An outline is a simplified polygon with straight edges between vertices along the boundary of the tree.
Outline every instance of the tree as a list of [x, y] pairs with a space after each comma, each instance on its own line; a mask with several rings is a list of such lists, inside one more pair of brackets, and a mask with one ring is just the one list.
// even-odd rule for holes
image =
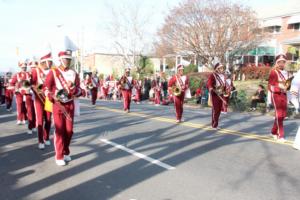
[[151, 60], [146, 56], [142, 56], [139, 61], [139, 65], [140, 71], [138, 72], [142, 75], [140, 76], [150, 76], [154, 74], [154, 66]]
[[117, 54], [122, 56], [122, 61], [124, 66], [129, 66], [135, 68], [138, 73], [140, 72], [139, 60], [142, 55], [146, 52], [151, 45], [152, 41], [149, 41], [149, 34], [147, 31], [147, 26], [149, 25], [150, 17], [150, 13], [146, 13], [143, 9], [140, 1], [134, 0], [123, 2], [118, 6], [120, 7], [115, 7], [108, 5], [112, 15], [112, 19], [107, 28], [109, 35], [111, 36], [112, 44]]
[[212, 59], [216, 57], [223, 61], [228, 60], [225, 58], [231, 58], [236, 54], [240, 54], [256, 47], [265, 37], [264, 33], [260, 31], [259, 24], [254, 11], [238, 3], [232, 3], [226, 0], [185, 0], [183, 3], [171, 10], [169, 14], [165, 19], [164, 25], [162, 27], [158, 32], [159, 40], [155, 43], [157, 44], [156, 48], [157, 52], [171, 53], [183, 51], [192, 51], [203, 64], [207, 63], [211, 64]]

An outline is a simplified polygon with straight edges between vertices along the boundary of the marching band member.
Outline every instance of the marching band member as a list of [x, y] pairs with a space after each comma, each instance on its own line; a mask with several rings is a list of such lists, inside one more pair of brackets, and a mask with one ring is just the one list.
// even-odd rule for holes
[[224, 102], [226, 105], [226, 101], [224, 100], [224, 96], [223, 96], [226, 91], [224, 71], [224, 67], [220, 62], [216, 63], [214, 67], [214, 71], [209, 77], [207, 83], [207, 87], [211, 96], [212, 104], [212, 120], [211, 124], [213, 129], [218, 129], [219, 118], [223, 104]]
[[168, 84], [169, 92], [170, 94], [171, 92], [173, 97], [176, 113], [176, 123], [179, 123], [185, 120], [182, 119], [183, 109], [184, 98], [185, 96], [185, 92], [188, 88], [189, 86], [189, 79], [187, 76], [183, 75], [183, 72], [184, 66], [180, 64], [180, 65], [177, 66], [177, 74], [176, 74], [170, 79]]
[[225, 101], [222, 106], [222, 110], [221, 110], [223, 114], [227, 114], [228, 110], [229, 101], [231, 94], [231, 92], [233, 89], [234, 88], [232, 78], [231, 80], [231, 75], [229, 71], [226, 71], [225, 74], [225, 92], [223, 96], [224, 96], [223, 98]]
[[90, 79], [91, 81], [90, 76], [91, 75], [87, 74], [83, 82], [83, 86], [85, 87], [82, 87], [86, 89], [84, 89], [85, 91], [87, 99], [88, 98], [90, 97], [90, 93], [89, 89]]
[[130, 111], [130, 107], [132, 92], [132, 88], [134, 84], [134, 80], [133, 79], [130, 75], [130, 68], [126, 68], [125, 71], [125, 73], [121, 78], [118, 83], [118, 87], [119, 87], [122, 93], [123, 99], [123, 107], [125, 112], [129, 113]]
[[11, 111], [12, 109], [12, 104], [14, 92], [14, 88], [11, 83], [12, 83], [12, 79], [11, 74], [10, 72], [7, 72], [4, 80], [5, 94], [5, 99], [6, 107], [7, 111]]
[[135, 99], [137, 104], [140, 104], [141, 100], [142, 91], [141, 93], [142, 87], [142, 81], [140, 80], [138, 80], [136, 81], [134, 86], [136, 90], [136, 94]]
[[159, 106], [160, 104], [161, 94], [162, 86], [159, 75], [154, 81], [153, 79], [153, 86], [152, 86], [154, 90], [154, 102], [156, 106]]
[[103, 84], [101, 88], [103, 96], [104, 101], [105, 100], [108, 100], [109, 92], [109, 81], [105, 80], [103, 80]]
[[[21, 71], [15, 74], [12, 79], [11, 82], [11, 86], [15, 88], [16, 101], [17, 109], [17, 125], [26, 124], [26, 121], [25, 121], [27, 118], [26, 113], [26, 109], [24, 101], [26, 100], [26, 98], [25, 93], [29, 93], [30, 87], [30, 77], [28, 73], [26, 72], [27, 64], [26, 62], [20, 61], [18, 64], [21, 69]], [[29, 134], [31, 133], [29, 132], [28, 132]]]
[[53, 104], [53, 116], [55, 128], [54, 140], [55, 152], [55, 158], [57, 166], [62, 166], [71, 160], [69, 147], [73, 133], [74, 109], [74, 97], [79, 97], [81, 94], [80, 82], [78, 74], [74, 70], [70, 68], [72, 57], [72, 51], [77, 48], [68, 37], [65, 37], [64, 45], [61, 50], [58, 54], [59, 59], [60, 63], [59, 67], [50, 70], [48, 74], [44, 83], [44, 90], [45, 94]]
[[276, 61], [275, 66], [271, 71], [269, 76], [269, 80], [268, 87], [271, 92], [272, 102], [274, 106], [275, 112], [275, 119], [273, 127], [271, 131], [272, 135], [274, 139], [278, 139], [279, 142], [285, 142], [284, 135], [283, 119], [287, 116], [287, 91], [289, 88], [288, 84], [287, 84], [290, 77], [289, 78], [288, 71], [284, 70], [286, 62], [286, 57], [284, 54], [280, 54], [276, 56]]
[[32, 86], [35, 96], [34, 101], [34, 105], [36, 117], [36, 121], [38, 137], [38, 148], [40, 149], [44, 149], [46, 143], [46, 145], [50, 145], [51, 144], [49, 138], [50, 131], [51, 127], [51, 112], [49, 112], [44, 109], [45, 105], [45, 97], [42, 90], [43, 84], [44, 86], [45, 79], [53, 63], [52, 58], [51, 50], [49, 48], [49, 50], [45, 52], [45, 54], [40, 57], [40, 65], [34, 69], [32, 69]]
[[88, 80], [88, 87], [90, 90], [91, 96], [91, 100], [93, 106], [94, 104], [95, 106], [97, 97], [98, 91], [98, 89], [100, 84], [99, 79], [97, 75], [97, 72], [93, 72], [91, 76]]
[[[26, 106], [28, 118], [29, 124], [29, 126], [31, 122], [33, 129], [32, 127], [32, 131], [36, 131], [36, 118], [35, 114], [34, 99], [34, 93], [31, 86], [30, 94], [26, 94]], [[30, 84], [32, 87], [32, 70], [36, 69], [38, 63], [34, 57], [33, 59], [28, 61], [28, 65], [29, 69], [28, 73], [30, 74]]]

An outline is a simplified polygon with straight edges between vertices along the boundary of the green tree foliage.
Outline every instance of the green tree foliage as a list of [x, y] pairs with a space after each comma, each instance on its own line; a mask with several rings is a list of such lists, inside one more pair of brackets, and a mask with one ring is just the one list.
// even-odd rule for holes
[[236, 95], [232, 96], [231, 100], [230, 101], [231, 106], [233, 110], [234, 111], [245, 111], [249, 106], [249, 101], [247, 99], [247, 92], [244, 90], [239, 90]]
[[150, 59], [146, 56], [142, 56], [139, 61], [139, 70], [136, 72], [140, 74], [140, 78], [142, 78], [146, 76], [149, 76], [154, 74], [154, 65]]
[[195, 76], [191, 76], [193, 77], [190, 77], [190, 89], [192, 94], [195, 94], [196, 89], [200, 87], [200, 85], [201, 87], [203, 83], [203, 79], [199, 77]]
[[190, 65], [184, 68], [184, 73], [187, 74], [191, 73], [198, 72], [198, 68], [197, 65], [191, 64]]

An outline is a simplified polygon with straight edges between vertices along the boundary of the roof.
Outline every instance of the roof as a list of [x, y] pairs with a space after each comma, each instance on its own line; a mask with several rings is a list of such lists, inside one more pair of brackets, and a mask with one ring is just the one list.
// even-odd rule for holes
[[292, 45], [300, 45], [300, 36], [293, 38], [283, 41], [283, 44]]
[[260, 20], [267, 20], [275, 18], [280, 18], [287, 17], [291, 16], [300, 15], [300, 10], [296, 12], [283, 13], [285, 14], [271, 16], [269, 17], [260, 18]]

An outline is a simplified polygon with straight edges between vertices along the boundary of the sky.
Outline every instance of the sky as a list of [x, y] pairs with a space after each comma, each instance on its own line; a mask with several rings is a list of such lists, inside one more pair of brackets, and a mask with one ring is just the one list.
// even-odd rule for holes
[[[105, 53], [114, 52], [108, 35], [107, 26], [114, 18], [111, 12], [112, 7], [117, 10], [121, 7], [125, 7], [135, 2], [139, 2], [144, 14], [151, 16], [147, 26], [149, 34], [149, 40], [152, 40], [158, 28], [162, 25], [164, 18], [168, 13], [168, 10], [179, 4], [183, 0], [85, 0], [0, 0], [0, 71], [13, 71], [17, 70], [17, 64], [18, 60], [37, 56], [46, 43], [53, 40], [57, 37], [57, 33], [62, 32], [66, 33], [79, 47], [84, 49], [84, 53], [99, 52]], [[272, 15], [279, 15], [288, 12], [300, 11], [300, 0], [235, 0], [251, 7], [257, 12], [259, 17], [266, 17]], [[19, 53], [17, 56], [17, 47]]]

